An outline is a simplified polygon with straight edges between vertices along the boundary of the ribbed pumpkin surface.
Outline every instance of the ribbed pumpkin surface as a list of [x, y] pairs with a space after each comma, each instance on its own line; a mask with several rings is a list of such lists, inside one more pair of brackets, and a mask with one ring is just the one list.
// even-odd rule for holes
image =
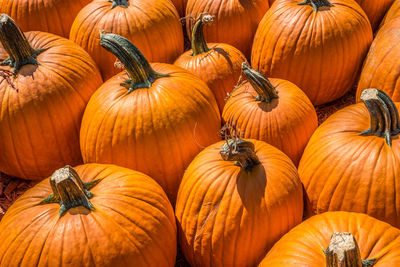
[[350, 232], [355, 238], [359, 247], [362, 259], [377, 259], [373, 266], [376, 267], [391, 267], [400, 265], [400, 230], [385, 223], [364, 214], [344, 212], [329, 212], [314, 216], [297, 226], [279, 240], [269, 252], [259, 266], [299, 266], [318, 267], [325, 266], [325, 255], [323, 251], [327, 249], [333, 232]]
[[394, 1], [395, 0], [378, 0], [380, 1], [374, 0], [356, 0], [356, 1], [363, 9], [367, 15], [370, 21], [372, 28], [372, 29], [376, 29], [383, 18], [385, 14], [390, 7]]
[[400, 17], [400, 0], [395, 0], [392, 5], [391, 5], [389, 10], [387, 12], [383, 20], [382, 21], [381, 25], [382, 25], [395, 18]]
[[372, 31], [367, 17], [360, 7], [352, 0], [336, 0], [330, 1], [333, 6], [316, 12], [308, 5], [298, 5], [299, 0], [281, 0], [270, 8], [259, 25], [254, 40], [252, 55], [252, 67], [264, 73], [267, 77], [280, 78], [291, 81], [302, 89], [310, 99], [314, 105], [330, 102], [344, 95], [353, 85], [364, 58], [372, 41]]
[[195, 158], [186, 171], [180, 187], [175, 211], [180, 231], [180, 245], [186, 258], [192, 266], [253, 266], [259, 262], [271, 246], [284, 234], [301, 221], [303, 212], [302, 189], [295, 167], [287, 156], [277, 149], [262, 141], [250, 140], [255, 146], [255, 152], [261, 163], [248, 172], [235, 165], [233, 161], [224, 161], [221, 157], [219, 152], [224, 142], [219, 142], [206, 148]]
[[100, 31], [118, 34], [128, 39], [138, 47], [148, 60], [150, 62], [163, 62], [172, 63], [183, 51], [183, 36], [182, 27], [176, 10], [172, 3], [168, 0], [133, 0], [129, 1], [128, 7], [122, 6], [117, 6], [111, 9], [112, 3], [107, 0], [95, 0], [82, 9], [77, 16], [71, 29], [70, 39], [77, 43], [87, 51], [93, 58], [99, 67], [103, 77], [105, 80], [121, 71], [121, 69], [113, 66], [116, 61], [116, 57], [108, 52], [100, 46]]
[[[74, 165], [82, 162], [79, 146], [79, 132], [81, 121], [85, 107], [91, 95], [102, 83], [100, 74], [94, 62], [84, 50], [74, 43], [68, 40], [49, 33], [37, 32], [27, 32], [26, 36], [31, 46], [35, 49], [47, 49], [38, 55], [37, 60], [40, 66], [26, 65], [21, 69], [16, 77], [10, 79], [16, 90], [4, 79], [0, 77], [0, 171], [13, 176], [28, 179], [41, 179], [47, 177], [56, 169], [68, 164]], [[0, 47], [0, 62], [9, 56]], [[0, 69], [13, 70], [9, 67], [3, 66]]]
[[59, 213], [60, 206], [58, 203], [37, 205], [52, 193], [48, 178], [28, 191], [12, 205], [0, 223], [0, 265], [5, 267], [20, 266], [72, 266], [174, 266], [176, 251], [176, 228], [173, 210], [166, 195], [158, 184], [149, 177], [141, 173], [112, 165], [89, 164], [76, 167], [75, 169], [84, 182], [102, 179], [99, 183], [90, 190], [94, 195], [90, 200], [95, 209], [90, 211], [82, 207], [72, 208], [60, 218]]
[[181, 18], [182, 17], [186, 14], [185, 13], [186, 5], [188, 0], [172, 0], [172, 1], [178, 12]]

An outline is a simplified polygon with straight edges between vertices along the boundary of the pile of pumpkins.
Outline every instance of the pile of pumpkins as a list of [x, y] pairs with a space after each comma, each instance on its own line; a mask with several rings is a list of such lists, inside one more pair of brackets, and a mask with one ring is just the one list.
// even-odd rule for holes
[[[0, 9], [0, 171], [14, 177], [40, 181], [13, 204], [0, 222], [0, 266], [174, 266], [178, 243], [190, 266], [400, 266], [400, 124], [400, 78], [400, 0], [93, 0], [1, 0]], [[356, 85], [356, 103], [338, 111], [318, 127], [315, 106], [337, 100]], [[191, 44], [191, 50], [184, 52], [183, 19]]]

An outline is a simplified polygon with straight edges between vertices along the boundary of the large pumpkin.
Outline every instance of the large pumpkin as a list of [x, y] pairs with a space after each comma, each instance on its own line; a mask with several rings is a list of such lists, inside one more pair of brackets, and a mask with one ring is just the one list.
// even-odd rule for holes
[[241, 75], [241, 63], [247, 60], [244, 55], [237, 49], [231, 45], [220, 43], [221, 44], [215, 43], [207, 44], [204, 38], [203, 29], [204, 25], [208, 25], [212, 23], [213, 19], [211, 15], [201, 15], [198, 19], [193, 29], [192, 36], [192, 49], [184, 53], [176, 60], [174, 64], [187, 70], [193, 73], [207, 83], [208, 87], [211, 89], [215, 96], [220, 110], [222, 112], [228, 93], [230, 93], [238, 82]]
[[335, 267], [365, 267], [370, 266], [379, 267], [400, 266], [400, 230], [365, 214], [345, 212], [327, 212], [310, 218], [297, 226], [279, 240], [268, 253], [259, 266], [260, 267], [279, 267], [284, 266], [288, 267], [295, 266], [320, 267], [322, 266]]
[[183, 33], [181, 24], [176, 9], [173, 5], [170, 0], [133, 0], [129, 1], [123, 0], [94, 0], [80, 11], [75, 20], [71, 28], [70, 39], [77, 43], [87, 51], [93, 58], [99, 67], [105, 81], [109, 78], [121, 71], [121, 68], [115, 67], [116, 57], [106, 51], [100, 46], [99, 39], [100, 37], [99, 32], [108, 32], [117, 34], [125, 37], [133, 42], [143, 53], [150, 62], [163, 62], [172, 63], [183, 51]]
[[395, 101], [400, 101], [400, 69], [399, 65], [400, 57], [400, 48], [397, 44], [400, 40], [400, 17], [387, 22], [379, 31], [374, 40], [369, 51], [363, 66], [358, 85], [357, 92], [357, 101], [360, 101], [360, 96], [363, 90], [369, 88], [377, 88], [384, 91], [386, 93]]
[[0, 0], [0, 14], [3, 13], [7, 14], [14, 19], [24, 32], [27, 31], [40, 31], [52, 33], [63, 37], [68, 38], [71, 26], [76, 16], [81, 9], [92, 0], [16, 0]]
[[24, 35], [12, 19], [3, 13], [0, 17], [0, 40], [3, 45], [0, 49], [0, 62], [3, 61], [0, 74], [0, 171], [12, 176], [28, 179], [42, 179], [48, 176], [56, 169], [68, 164], [78, 164], [82, 162], [81, 154], [79, 146], [79, 131], [84, 109], [91, 95], [102, 83], [100, 74], [94, 62], [84, 50], [71, 41], [49, 33], [39, 32], [29, 32]]
[[400, 122], [396, 106], [385, 93], [376, 89], [369, 89], [364, 91], [361, 97], [365, 104], [360, 103], [344, 108], [330, 117], [315, 131], [306, 148], [299, 164], [299, 174], [306, 192], [307, 200], [306, 210], [308, 215], [338, 210], [365, 213], [398, 227], [400, 227], [400, 185], [397, 181], [400, 177], [399, 163], [400, 159], [400, 140], [396, 137], [400, 132]]
[[5, 267], [19, 266], [23, 267], [36, 266], [44, 267], [67, 266], [81, 267], [86, 266], [174, 266], [176, 253], [176, 227], [173, 209], [161, 187], [149, 177], [141, 173], [112, 165], [88, 164], [72, 168], [67, 166], [54, 172], [51, 178], [43, 181], [28, 191], [13, 204], [0, 222], [0, 266]]
[[372, 41], [372, 31], [367, 17], [359, 5], [352, 0], [341, 0], [325, 1], [311, 0], [302, 2], [297, 0], [281, 0], [273, 5], [268, 11], [259, 25], [255, 36], [252, 53], [252, 66], [263, 73], [268, 77], [280, 78], [291, 81], [302, 89], [310, 99], [315, 106], [332, 101], [342, 96], [353, 86], [364, 58]]
[[395, 0], [387, 12], [383, 20], [382, 19], [381, 25], [383, 25], [389, 21], [395, 18], [396, 18], [400, 17], [400, 0]]
[[289, 158], [276, 148], [262, 141], [234, 139], [219, 142], [208, 147], [198, 154], [186, 171], [180, 187], [175, 211], [180, 232], [179, 241], [185, 257], [192, 266], [255, 266], [262, 258], [271, 246], [284, 234], [297, 224], [301, 222], [303, 213], [302, 188], [295, 167]]
[[385, 14], [390, 7], [394, 0], [356, 0], [356, 1], [363, 9], [367, 15], [370, 21], [372, 28], [372, 29], [376, 29], [379, 25]]
[[167, 64], [149, 64], [137, 48], [125, 38], [112, 34], [106, 34], [101, 36], [101, 45], [117, 55], [127, 70], [111, 78], [99, 88], [89, 101], [83, 118], [81, 132], [81, 146], [84, 162], [111, 163], [137, 170], [146, 173], [156, 180], [163, 187], [171, 201], [174, 202], [184, 171], [194, 157], [203, 147], [219, 140], [220, 116], [214, 96], [206, 84], [194, 75], [176, 66]]
[[223, 111], [222, 117], [225, 122], [237, 128], [242, 138], [250, 138], [264, 141], [278, 148], [291, 158], [295, 165], [297, 166], [304, 149], [308, 141], [318, 125], [317, 115], [313, 105], [301, 89], [292, 83], [281, 79], [269, 79], [259, 72], [250, 68], [250, 66], [243, 62], [243, 72], [248, 81], [233, 92], [230, 96]]
[[246, 58], [250, 56], [253, 39], [258, 24], [261, 20], [263, 16], [268, 9], [269, 5], [267, 0], [188, 0], [186, 10], [186, 24], [188, 36], [190, 36], [195, 23], [195, 19], [201, 15], [206, 13], [214, 16], [215, 26], [205, 30], [205, 36], [208, 42], [225, 43], [232, 45], [245, 54]]

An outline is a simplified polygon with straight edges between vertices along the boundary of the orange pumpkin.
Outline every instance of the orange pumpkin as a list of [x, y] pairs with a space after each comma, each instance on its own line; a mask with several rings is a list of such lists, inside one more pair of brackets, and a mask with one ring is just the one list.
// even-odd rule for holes
[[180, 233], [179, 242], [185, 257], [192, 266], [255, 266], [262, 258], [268, 250], [279, 238], [302, 220], [303, 211], [302, 188], [295, 167], [289, 158], [276, 148], [262, 141], [234, 139], [219, 142], [208, 147], [198, 154], [186, 171], [180, 186], [175, 211]]
[[269, 1], [269, 6], [273, 6], [271, 5], [277, 0], [269, 0], [268, 3]]
[[315, 132], [307, 145], [299, 165], [299, 174], [307, 194], [307, 202], [306, 209], [308, 216], [329, 211], [350, 211], [364, 213], [389, 223], [396, 227], [400, 227], [400, 201], [400, 184], [396, 182], [400, 176], [400, 169], [398, 165], [400, 158], [400, 140], [396, 137], [400, 132], [400, 124], [398, 112], [396, 106], [385, 93], [376, 89], [369, 89], [364, 91], [361, 97], [366, 107], [361, 103], [344, 108], [327, 119]]
[[247, 60], [244, 55], [237, 49], [230, 45], [221, 43], [221, 44], [211, 43], [213, 44], [207, 44], [204, 38], [203, 29], [204, 25], [208, 25], [212, 23], [213, 19], [211, 15], [201, 15], [198, 19], [192, 33], [192, 49], [184, 53], [176, 60], [174, 64], [187, 70], [193, 73], [207, 83], [208, 87], [212, 90], [217, 101], [220, 111], [222, 112], [227, 96], [234, 88], [238, 81], [241, 74], [241, 63]]
[[172, 63], [183, 51], [183, 32], [177, 11], [170, 0], [159, 0], [155, 1], [151, 0], [128, 1], [124, 0], [94, 0], [80, 11], [75, 20], [71, 28], [70, 39], [77, 43], [87, 51], [93, 58], [99, 67], [104, 80], [108, 79], [122, 70], [114, 66], [117, 58], [103, 49], [99, 43], [99, 32], [109, 32], [121, 35], [134, 42], [150, 62], [163, 62]]
[[[259, 266], [259, 267], [298, 266], [319, 267], [323, 266], [342, 267], [353, 267], [370, 266], [379, 267], [400, 266], [400, 230], [385, 223], [364, 214], [345, 212], [327, 212], [310, 218], [294, 228], [280, 239], [268, 253]], [[345, 253], [347, 262], [340, 262], [340, 251]], [[339, 260], [334, 264], [332, 264], [333, 254], [337, 254]], [[355, 258], [356, 255], [358, 260], [355, 264], [349, 264], [350, 260]], [[349, 241], [352, 241], [353, 246], [349, 246]], [[343, 234], [332, 234], [336, 232]], [[357, 254], [354, 250], [359, 250]], [[342, 244], [346, 246], [341, 247]]]
[[371, 24], [372, 28], [372, 29], [376, 29], [379, 25], [385, 14], [390, 7], [394, 1], [395, 0], [356, 0], [356, 2], [360, 5], [367, 15]]
[[209, 14], [214, 16], [215, 26], [205, 30], [205, 36], [208, 42], [222, 43], [226, 43], [231, 45], [243, 52], [246, 57], [250, 56], [253, 39], [258, 24], [269, 7], [267, 0], [233, 0], [229, 1], [225, 0], [188, 0], [186, 10], [186, 25], [188, 36], [190, 36], [195, 23], [193, 19], [198, 17], [202, 14]]
[[43, 181], [30, 189], [13, 204], [0, 222], [0, 266], [19, 266], [23, 267], [34, 266], [105, 266], [174, 266], [176, 253], [176, 227], [173, 209], [161, 187], [151, 178], [141, 173], [113, 165], [89, 164], [72, 168], [67, 166], [54, 172], [51, 178]]
[[252, 66], [263, 73], [268, 77], [281, 78], [292, 82], [301, 88], [315, 105], [323, 104], [334, 100], [342, 96], [353, 86], [363, 60], [372, 41], [372, 31], [367, 17], [358, 4], [351, 0], [339, 0], [327, 1], [309, 0], [301, 3], [297, 0], [281, 0], [273, 5], [268, 11], [259, 25], [255, 36], [252, 53]]
[[391, 6], [390, 7], [381, 23], [381, 26], [388, 22], [389, 21], [395, 18], [396, 18], [400, 17], [400, 0], [395, 0]]
[[240, 131], [243, 138], [250, 138], [264, 141], [278, 148], [291, 158], [295, 165], [297, 166], [304, 149], [308, 141], [318, 125], [318, 120], [316, 112], [312, 104], [305, 94], [298, 87], [292, 83], [281, 79], [269, 79], [259, 72], [253, 69], [247, 64], [243, 62], [243, 72], [248, 81], [233, 92], [230, 96], [223, 111], [222, 118], [228, 124], [232, 125]]
[[92, 0], [61, 0], [63, 1], [55, 0], [0, 0], [0, 14], [3, 13], [7, 14], [15, 20], [17, 24], [21, 27], [22, 31], [40, 31], [47, 32], [59, 35], [63, 37], [68, 38], [72, 24], [76, 16], [81, 9]]
[[146, 173], [156, 180], [165, 190], [171, 202], [175, 201], [180, 181], [186, 168], [201, 148], [219, 140], [220, 117], [214, 96], [204, 82], [194, 75], [180, 68], [173, 65], [159, 63], [150, 65], [136, 47], [126, 39], [114, 34], [106, 34], [101, 36], [101, 45], [116, 55], [125, 66], [126, 71], [120, 73], [109, 80], [98, 89], [89, 101], [83, 118], [81, 132], [81, 146], [84, 162], [111, 163], [137, 170]]
[[3, 45], [0, 49], [0, 61], [4, 65], [0, 69], [0, 139], [0, 171], [12, 176], [28, 179], [42, 179], [50, 175], [56, 169], [68, 164], [78, 164], [82, 162], [81, 154], [79, 146], [79, 130], [84, 110], [91, 95], [102, 83], [100, 74], [94, 62], [84, 50], [71, 41], [49, 33], [39, 32], [28, 32], [25, 36], [11, 18], [4, 14], [0, 18], [0, 40]]
[[400, 40], [400, 18], [396, 18], [388, 22], [380, 29], [373, 42], [363, 66], [358, 85], [357, 92], [357, 100], [359, 103], [362, 90], [369, 88], [377, 88], [384, 91], [386, 93], [395, 101], [400, 101], [400, 68], [397, 66], [400, 59], [400, 48], [396, 45]]
[[172, 0], [172, 1], [178, 12], [181, 17], [184, 17], [185, 13], [186, 5], [188, 0]]

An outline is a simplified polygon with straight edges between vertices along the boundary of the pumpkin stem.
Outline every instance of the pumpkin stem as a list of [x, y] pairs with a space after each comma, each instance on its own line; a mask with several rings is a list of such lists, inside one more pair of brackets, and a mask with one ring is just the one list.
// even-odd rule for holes
[[149, 63], [144, 56], [137, 47], [133, 45], [130, 41], [123, 37], [118, 35], [109, 33], [104, 34], [100, 33], [100, 45], [115, 55], [121, 62], [124, 66], [129, 76], [130, 80], [125, 81], [129, 86], [129, 93], [136, 89], [143, 88], [150, 88], [155, 80], [161, 77], [168, 77], [168, 75], [158, 73], [154, 71], [151, 67]]
[[83, 183], [79, 176], [76, 172], [71, 166], [68, 165], [64, 167], [55, 171], [52, 175], [50, 179], [50, 184], [53, 192], [54, 193], [39, 203], [41, 204], [56, 203], [60, 203], [60, 208], [59, 213], [60, 217], [64, 215], [66, 211], [74, 207], [82, 206], [90, 210], [94, 210], [94, 206], [92, 204], [89, 199], [94, 195], [88, 191], [95, 186], [100, 180], [96, 180], [88, 183]]
[[324, 251], [326, 259], [326, 267], [364, 267], [371, 266], [375, 263], [376, 259], [366, 260], [362, 260], [357, 242], [352, 234], [347, 232], [334, 232], [331, 238], [328, 248]]
[[112, 2], [112, 7], [110, 8], [115, 8], [117, 6], [121, 6], [128, 7], [129, 5], [129, 1], [127, 0], [108, 0], [108, 2]]
[[242, 70], [245, 75], [247, 79], [258, 94], [256, 98], [257, 101], [265, 102], [270, 103], [273, 99], [278, 98], [278, 93], [274, 86], [270, 83], [269, 79], [263, 74], [260, 72], [256, 70], [251, 68], [246, 62], [242, 62]]
[[200, 15], [197, 20], [193, 28], [191, 39], [192, 51], [192, 55], [194, 56], [205, 53], [211, 50], [208, 47], [204, 37], [204, 33], [203, 31], [204, 25], [208, 25], [212, 24], [213, 20], [213, 16], [207, 14], [205, 15]]
[[30, 45], [25, 36], [14, 20], [5, 14], [0, 14], [0, 40], [9, 57], [0, 63], [0, 65], [6, 65], [10, 66], [14, 68], [14, 75], [17, 74], [21, 67], [28, 64], [39, 65], [39, 64], [36, 60], [37, 55], [44, 51], [43, 49], [41, 50], [33, 49]]
[[305, 0], [297, 4], [300, 5], [309, 5], [313, 8], [315, 12], [318, 12], [318, 9], [321, 7], [329, 7], [333, 5], [327, 0]]
[[365, 89], [361, 95], [361, 99], [364, 103], [368, 110], [370, 114], [370, 128], [360, 134], [367, 136], [374, 135], [379, 136], [385, 138], [387, 144], [391, 147], [391, 137], [400, 133], [400, 123], [398, 111], [395, 105], [388, 95], [382, 91], [377, 89]]

